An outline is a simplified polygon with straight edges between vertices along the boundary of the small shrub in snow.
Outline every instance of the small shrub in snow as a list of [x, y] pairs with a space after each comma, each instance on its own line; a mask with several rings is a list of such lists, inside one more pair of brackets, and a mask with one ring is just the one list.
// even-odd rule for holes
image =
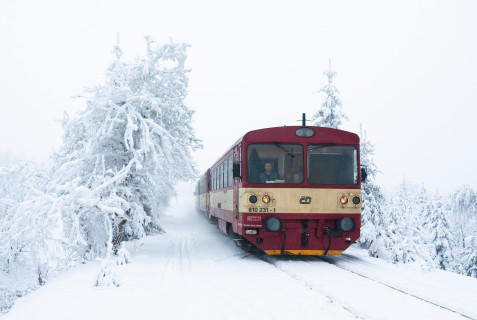
[[124, 243], [120, 246], [122, 247], [117, 251], [117, 257], [116, 264], [119, 265], [129, 264], [131, 263], [131, 259], [129, 251], [125, 248]]
[[116, 265], [113, 261], [108, 259], [108, 260], [104, 261], [98, 274], [95, 282], [95, 286], [102, 287], [107, 287], [111, 286], [118, 287], [120, 286], [120, 282], [118, 277], [116, 273]]
[[14, 294], [5, 288], [0, 288], [0, 313], [5, 313], [9, 311], [13, 305], [16, 298]]

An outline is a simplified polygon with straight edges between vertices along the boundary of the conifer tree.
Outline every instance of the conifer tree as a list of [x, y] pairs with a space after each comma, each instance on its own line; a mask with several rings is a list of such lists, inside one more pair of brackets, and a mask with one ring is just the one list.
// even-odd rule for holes
[[474, 236], [469, 236], [464, 239], [464, 247], [460, 249], [460, 258], [458, 261], [457, 271], [462, 274], [472, 277], [477, 278], [477, 236], [473, 235]]
[[321, 106], [318, 110], [314, 115], [312, 119], [312, 125], [338, 129], [341, 125], [343, 120], [348, 118], [343, 112], [342, 109], [342, 104], [340, 99], [338, 95], [339, 93], [338, 89], [334, 86], [332, 82], [336, 72], [332, 71], [331, 66], [331, 58], [329, 61], [329, 70], [323, 73], [328, 79], [328, 83], [322, 88], [317, 92], [319, 93], [323, 92], [327, 95]]
[[449, 221], [451, 225], [452, 234], [454, 239], [454, 247], [453, 254], [455, 258], [455, 263], [453, 267], [459, 273], [475, 277], [477, 277], [477, 226], [477, 193], [469, 185], [465, 185], [452, 194], [449, 203]]
[[454, 259], [453, 254], [453, 239], [450, 230], [450, 225], [447, 218], [447, 215], [441, 195], [436, 193], [435, 198], [425, 204], [423, 217], [424, 219], [424, 227], [428, 236], [428, 242], [431, 248], [431, 255], [433, 260], [438, 267], [445, 270], [449, 270], [450, 269]]
[[449, 209], [451, 212], [451, 221], [456, 246], [461, 248], [465, 247], [464, 240], [467, 236], [476, 235], [474, 230], [477, 230], [477, 193], [468, 185], [464, 185], [453, 193], [450, 200]]
[[359, 241], [361, 246], [368, 248], [371, 244], [381, 234], [383, 234], [383, 220], [385, 201], [386, 201], [384, 193], [374, 180], [378, 172], [379, 172], [374, 162], [374, 145], [367, 137], [366, 132], [361, 125], [360, 144], [360, 154], [361, 164], [366, 170], [368, 174], [366, 179], [362, 184], [363, 203], [361, 219], [361, 235]]

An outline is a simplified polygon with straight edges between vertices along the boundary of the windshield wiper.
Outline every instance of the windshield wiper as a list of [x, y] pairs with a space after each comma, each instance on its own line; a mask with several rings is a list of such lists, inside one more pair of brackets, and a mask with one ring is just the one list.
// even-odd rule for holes
[[316, 149], [323, 148], [331, 146], [335, 146], [335, 144], [334, 143], [330, 143], [332, 144], [320, 145], [312, 148], [309, 146], [307, 147], [307, 151], [311, 151]]
[[291, 152], [289, 151], [284, 147], [277, 142], [275, 141], [274, 140], [273, 144], [282, 150], [287, 153], [287, 155], [291, 157], [292, 158], [296, 157], [295, 156], [293, 151]]

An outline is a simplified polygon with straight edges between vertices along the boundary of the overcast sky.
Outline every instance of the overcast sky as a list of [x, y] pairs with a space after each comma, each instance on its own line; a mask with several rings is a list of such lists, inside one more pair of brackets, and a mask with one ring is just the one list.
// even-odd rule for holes
[[88, 87], [103, 81], [105, 71], [114, 58], [111, 53], [118, 32], [126, 61], [145, 53], [144, 36], [149, 35], [160, 43], [172, 37], [176, 41], [189, 43], [188, 65], [191, 69], [187, 105], [196, 112], [194, 120], [197, 136], [203, 140], [204, 149], [195, 155], [202, 172], [237, 139], [246, 132], [258, 128], [298, 124], [302, 113], [312, 116], [326, 97], [317, 91], [326, 84], [325, 72], [331, 57], [333, 70], [337, 72], [334, 83], [339, 90], [344, 111], [350, 119], [342, 128], [358, 133], [361, 123], [376, 148], [375, 161], [382, 173], [376, 180], [389, 190], [404, 178], [440, 192], [450, 192], [467, 183], [477, 189], [477, 11], [477, 2], [473, 1], [202, 1], [35, 1], [1, 0], [0, 5], [0, 96], [2, 101], [0, 123], [0, 152], [44, 159], [60, 146], [62, 132], [60, 121], [64, 112], [73, 113], [83, 107], [82, 101], [71, 97]]

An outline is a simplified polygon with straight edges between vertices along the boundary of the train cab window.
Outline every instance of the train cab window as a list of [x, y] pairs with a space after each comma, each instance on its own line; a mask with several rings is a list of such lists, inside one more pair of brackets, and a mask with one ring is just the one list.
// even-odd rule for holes
[[358, 183], [357, 149], [352, 146], [337, 146], [315, 145], [309, 145], [307, 148], [307, 179], [310, 184], [327, 185], [354, 185]]
[[267, 183], [290, 184], [298, 184], [303, 183], [304, 179], [303, 166], [304, 162], [303, 153], [303, 147], [298, 144], [289, 144], [272, 143], [268, 144], [250, 144], [247, 148], [247, 181], [250, 183]]

